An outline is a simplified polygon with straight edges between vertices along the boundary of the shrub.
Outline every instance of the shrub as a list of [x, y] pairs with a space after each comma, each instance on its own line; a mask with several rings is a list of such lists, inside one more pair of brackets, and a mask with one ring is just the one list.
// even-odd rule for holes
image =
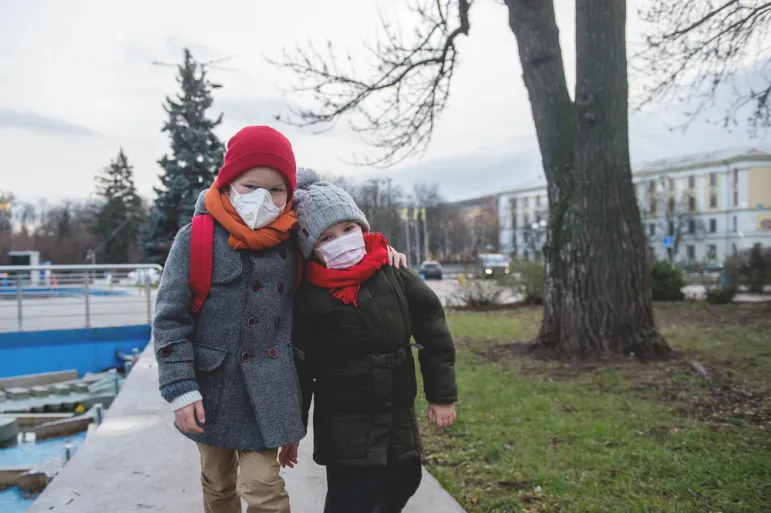
[[750, 291], [759, 293], [763, 292], [764, 287], [771, 283], [771, 250], [762, 248], [761, 244], [755, 244], [752, 249], [744, 253], [740, 263], [738, 271], [743, 282], [748, 286]]
[[513, 262], [511, 267], [513, 272], [503, 280], [502, 284], [511, 288], [515, 294], [522, 296], [527, 303], [538, 305], [543, 304], [544, 298], [545, 274], [544, 266], [538, 263], [526, 260]]
[[452, 297], [453, 303], [459, 306], [463, 306], [473, 310], [482, 310], [501, 305], [502, 299], [503, 291], [497, 283], [492, 280], [463, 280]]
[[725, 286], [708, 287], [706, 291], [706, 299], [709, 304], [717, 305], [720, 304], [728, 304], [732, 302], [735, 296], [738, 291], [738, 287], [735, 285], [727, 285]]
[[653, 299], [655, 301], [681, 301], [685, 298], [682, 290], [685, 285], [685, 281], [681, 271], [673, 267], [668, 263], [664, 261], [657, 261], [652, 264], [651, 271], [651, 284]]

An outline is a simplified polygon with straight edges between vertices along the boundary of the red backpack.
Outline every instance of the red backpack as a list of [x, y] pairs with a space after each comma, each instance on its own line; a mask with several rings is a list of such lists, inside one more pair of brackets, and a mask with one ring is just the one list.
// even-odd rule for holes
[[[193, 313], [198, 313], [210, 291], [212, 283], [213, 251], [214, 247], [214, 217], [210, 214], [194, 215], [192, 220], [189, 285], [192, 295], [191, 309]], [[298, 249], [298, 271], [295, 289], [300, 286], [303, 261]]]

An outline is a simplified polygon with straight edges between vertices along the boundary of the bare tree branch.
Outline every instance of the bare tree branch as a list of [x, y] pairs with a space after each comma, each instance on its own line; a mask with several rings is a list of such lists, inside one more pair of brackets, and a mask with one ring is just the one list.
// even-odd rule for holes
[[652, 5], [640, 13], [641, 18], [649, 26], [643, 49], [633, 58], [638, 76], [644, 81], [652, 75], [654, 84], [646, 86], [638, 103], [640, 107], [658, 101], [675, 102], [692, 108], [686, 115], [685, 128], [715, 105], [719, 92], [731, 92], [735, 98], [725, 109], [719, 122], [727, 129], [740, 124], [737, 118], [746, 115], [747, 127], [753, 136], [763, 135], [771, 125], [771, 52], [768, 29], [771, 25], [771, 2], [767, 0], [655, 0]]
[[450, 92], [450, 84], [458, 62], [455, 41], [460, 35], [468, 35], [471, 0], [417, 0], [409, 9], [420, 20], [409, 42], [381, 16], [382, 39], [370, 50], [377, 60], [367, 76], [360, 79], [353, 67], [352, 57], [347, 58], [350, 69], [341, 69], [330, 41], [324, 55], [311, 46], [306, 50], [298, 48], [291, 52], [285, 51], [281, 61], [269, 61], [275, 65], [293, 71], [302, 84], [291, 91], [311, 94], [315, 108], [295, 108], [288, 117], [276, 116], [277, 120], [297, 126], [319, 126], [327, 129], [335, 125], [344, 114], [355, 114], [349, 124], [379, 155], [356, 163], [367, 165], [388, 166], [425, 151], [430, 141], [439, 116], [446, 108]]

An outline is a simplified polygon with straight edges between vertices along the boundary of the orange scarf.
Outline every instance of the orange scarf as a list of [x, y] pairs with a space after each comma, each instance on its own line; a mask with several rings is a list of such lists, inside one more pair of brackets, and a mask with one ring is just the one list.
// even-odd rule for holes
[[261, 250], [277, 246], [288, 239], [297, 224], [297, 219], [294, 211], [290, 209], [285, 211], [270, 225], [254, 230], [250, 229], [243, 221], [233, 206], [226, 192], [222, 192], [217, 188], [216, 181], [205, 194], [205, 208], [230, 234], [228, 242], [231, 247], [236, 250], [242, 249]]

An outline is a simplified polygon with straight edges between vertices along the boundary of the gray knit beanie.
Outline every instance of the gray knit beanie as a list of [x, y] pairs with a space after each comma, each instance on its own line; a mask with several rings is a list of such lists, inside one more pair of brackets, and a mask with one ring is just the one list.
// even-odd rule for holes
[[329, 183], [323, 182], [316, 171], [306, 168], [299, 168], [297, 172], [297, 186], [293, 199], [294, 207], [299, 223], [298, 241], [301, 252], [305, 259], [309, 259], [314, 247], [321, 236], [329, 227], [337, 223], [347, 221], [354, 221], [361, 225], [364, 232], [370, 231], [370, 227], [365, 215], [357, 206], [352, 197], [341, 188]]

